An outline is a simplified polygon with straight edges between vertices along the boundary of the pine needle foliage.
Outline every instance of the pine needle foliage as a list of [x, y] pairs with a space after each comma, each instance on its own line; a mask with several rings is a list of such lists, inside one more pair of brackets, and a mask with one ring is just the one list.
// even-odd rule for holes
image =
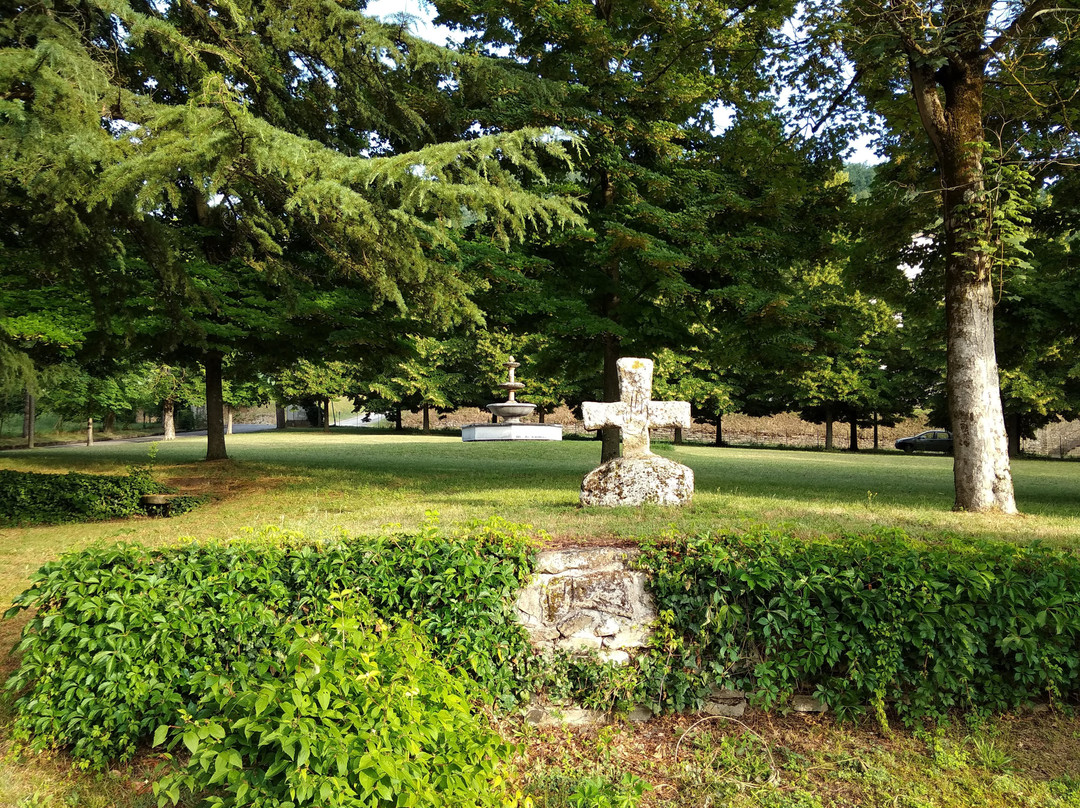
[[[540, 159], [567, 165], [575, 145], [538, 127], [478, 137], [456, 93], [467, 73], [485, 74], [497, 68], [483, 59], [452, 54], [362, 14], [363, 3], [340, 0], [285, 2], [160, 2], [93, 0], [17, 5], [0, 16], [0, 216], [21, 222], [0, 235], [0, 261], [10, 266], [16, 251], [33, 244], [50, 253], [53, 270], [63, 266], [103, 311], [131, 304], [135, 289], [156, 284], [157, 307], [176, 319], [188, 304], [214, 300], [231, 281], [197, 281], [215, 274], [205, 267], [244, 266], [282, 289], [316, 269], [328, 278], [363, 289], [356, 307], [421, 308], [441, 317], [477, 316], [455, 264], [452, 235], [464, 222], [487, 221], [503, 246], [534, 230], [578, 223], [575, 202], [546, 190]], [[212, 328], [202, 326], [202, 347], [215, 342]]]

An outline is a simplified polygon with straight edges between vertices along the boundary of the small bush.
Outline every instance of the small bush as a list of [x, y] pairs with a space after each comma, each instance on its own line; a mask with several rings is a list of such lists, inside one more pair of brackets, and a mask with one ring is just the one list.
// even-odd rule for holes
[[166, 488], [153, 480], [147, 467], [135, 467], [126, 475], [95, 475], [72, 472], [67, 474], [47, 474], [0, 469], [0, 523], [11, 525], [92, 521], [125, 517], [144, 512], [139, 498], [146, 494], [166, 492]]
[[[499, 804], [496, 766], [507, 757], [511, 749], [472, 711], [465, 688], [429, 655], [418, 635], [407, 624], [391, 629], [368, 615], [357, 614], [349, 601], [341, 601], [332, 615], [309, 626], [295, 623], [277, 645], [286, 649], [282, 660], [237, 664], [229, 675], [202, 671], [192, 684], [204, 693], [198, 714], [172, 733], [191, 753], [186, 769], [154, 784], [161, 804], [179, 801], [181, 789], [210, 796], [211, 804], [268, 808], [309, 804], [332, 808], [349, 806], [444, 805], [478, 806]], [[157, 735], [163, 740], [170, 728], [162, 726]]]
[[206, 670], [232, 677], [240, 664], [250, 671], [279, 658], [278, 636], [283, 624], [309, 621], [326, 610], [331, 593], [348, 590], [360, 591], [384, 619], [413, 621], [448, 669], [474, 679], [505, 701], [513, 701], [520, 686], [514, 671], [530, 653], [527, 639], [508, 611], [515, 592], [530, 572], [532, 552], [527, 540], [504, 525], [474, 526], [461, 539], [443, 534], [430, 522], [419, 534], [382, 537], [347, 537], [319, 544], [270, 529], [229, 544], [213, 542], [160, 550], [131, 545], [91, 548], [43, 566], [9, 614], [28, 608], [36, 610], [20, 641], [21, 663], [7, 685], [18, 692], [16, 734], [36, 749], [67, 747], [76, 758], [100, 766], [115, 758], [127, 759], [161, 724], [177, 725], [184, 710], [191, 714], [200, 697], [197, 675]]
[[1074, 696], [1080, 688], [1080, 558], [1069, 552], [997, 542], [919, 544], [895, 530], [811, 542], [767, 532], [752, 536], [721, 534], [656, 542], [645, 549], [641, 566], [652, 571], [657, 604], [671, 629], [658, 635], [652, 653], [641, 662], [644, 697], [658, 709], [682, 698], [693, 707], [710, 687], [723, 683], [756, 693], [764, 706], [781, 704], [793, 691], [808, 691], [840, 711], [891, 703], [905, 718], [941, 714], [953, 708], [1007, 710], [1034, 699]]

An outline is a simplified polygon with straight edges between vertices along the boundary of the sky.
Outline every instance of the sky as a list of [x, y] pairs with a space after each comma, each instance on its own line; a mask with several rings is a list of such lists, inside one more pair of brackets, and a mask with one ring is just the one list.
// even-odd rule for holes
[[[386, 20], [397, 14], [404, 13], [416, 18], [413, 29], [413, 34], [438, 44], [445, 44], [452, 35], [448, 28], [433, 25], [434, 9], [431, 5], [423, 0], [370, 0], [365, 13], [375, 17]], [[863, 137], [851, 144], [851, 153], [844, 158], [849, 162], [876, 164], [882, 162], [882, 158], [878, 157], [872, 149], [870, 137]]]

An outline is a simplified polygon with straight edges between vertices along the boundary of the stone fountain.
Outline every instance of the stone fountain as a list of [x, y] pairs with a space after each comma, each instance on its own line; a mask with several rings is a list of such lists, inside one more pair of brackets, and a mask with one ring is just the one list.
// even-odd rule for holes
[[488, 404], [485, 408], [496, 417], [497, 421], [493, 423], [476, 423], [467, 425], [462, 428], [462, 440], [466, 442], [477, 441], [529, 440], [562, 440], [562, 426], [557, 424], [526, 423], [520, 419], [532, 415], [536, 408], [535, 404], [516, 401], [516, 393], [526, 386], [515, 380], [515, 370], [521, 365], [511, 356], [505, 365], [508, 371], [508, 380], [498, 385], [508, 393], [507, 401]]

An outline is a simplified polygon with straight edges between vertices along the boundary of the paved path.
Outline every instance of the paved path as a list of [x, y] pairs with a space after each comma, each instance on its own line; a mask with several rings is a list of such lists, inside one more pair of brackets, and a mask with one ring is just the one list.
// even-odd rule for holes
[[[95, 443], [136, 442], [140, 443], [159, 442], [165, 440], [161, 434], [134, 437], [114, 438], [105, 438], [95, 439]], [[274, 430], [276, 426], [264, 424], [233, 424], [233, 434], [242, 433], [257, 432]], [[207, 429], [194, 431], [177, 432], [175, 439], [206, 437]], [[84, 440], [68, 443], [47, 445], [35, 448], [69, 448], [86, 447], [86, 442]], [[9, 451], [27, 451], [24, 449], [10, 449]]]

